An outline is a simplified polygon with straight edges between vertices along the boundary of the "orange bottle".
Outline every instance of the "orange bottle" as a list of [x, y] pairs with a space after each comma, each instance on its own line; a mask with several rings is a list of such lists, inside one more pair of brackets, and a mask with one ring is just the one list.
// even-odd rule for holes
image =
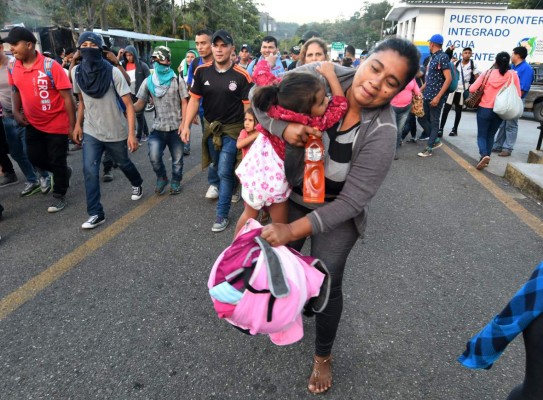
[[324, 159], [324, 147], [320, 138], [311, 135], [305, 145], [305, 165], [303, 187], [303, 201], [309, 203], [323, 203], [325, 195], [325, 182]]

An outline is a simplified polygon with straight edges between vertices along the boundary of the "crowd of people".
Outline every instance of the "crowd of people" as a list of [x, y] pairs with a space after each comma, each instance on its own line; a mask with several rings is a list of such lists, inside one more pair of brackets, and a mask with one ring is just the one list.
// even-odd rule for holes
[[[384, 180], [403, 140], [411, 133], [410, 141], [429, 140], [420, 157], [429, 157], [440, 145], [448, 112], [455, 106], [455, 121], [450, 136], [460, 135], [459, 126], [466, 91], [473, 93], [482, 85], [486, 88], [477, 112], [478, 136], [481, 158], [476, 168], [487, 166], [493, 150], [501, 156], [511, 155], [516, 135], [516, 121], [502, 121], [492, 110], [494, 98], [501, 87], [511, 80], [524, 98], [531, 82], [524, 47], [514, 48], [509, 70], [509, 53], [498, 53], [494, 68], [482, 74], [471, 59], [472, 49], [463, 48], [461, 60], [451, 60], [452, 49], [443, 50], [444, 37], [438, 33], [429, 39], [430, 56], [424, 61], [413, 43], [397, 38], [385, 39], [361, 60], [356, 59], [354, 47], [347, 46], [342, 62], [328, 62], [328, 46], [314, 31], [304, 36], [303, 41], [290, 49], [289, 60], [280, 54], [276, 37], [264, 36], [257, 57], [251, 58], [251, 47], [242, 43], [237, 53], [233, 37], [226, 30], [199, 30], [195, 36], [196, 49], [188, 51], [178, 68], [172, 67], [171, 51], [162, 45], [154, 49], [151, 59], [153, 73], [139, 57], [135, 46], [127, 46], [117, 54], [105, 49], [102, 36], [86, 31], [79, 36], [76, 51], [64, 56], [61, 64], [36, 51], [36, 39], [30, 30], [16, 26], [4, 40], [11, 45], [11, 60], [0, 50], [0, 97], [5, 144], [1, 145], [2, 187], [18, 181], [5, 148], [21, 169], [27, 182], [20, 196], [52, 192], [54, 199], [47, 212], [61, 212], [68, 203], [67, 196], [73, 171], [66, 163], [69, 139], [82, 149], [88, 219], [80, 226], [91, 230], [106, 221], [100, 198], [100, 163], [104, 165], [103, 181], [112, 180], [111, 166], [117, 164], [131, 184], [131, 200], [136, 201], [143, 197], [143, 179], [129, 157], [147, 140], [150, 164], [156, 175], [155, 195], [180, 194], [183, 175], [183, 157], [189, 155], [192, 124], [202, 125], [202, 167], [208, 169], [206, 199], [216, 199], [216, 216], [210, 230], [220, 233], [229, 227], [231, 203], [243, 198], [246, 209], [237, 225], [236, 233], [248, 218], [257, 218], [260, 210], [268, 210], [273, 222], [262, 229], [262, 237], [273, 246], [288, 244], [299, 251], [307, 238], [311, 238], [311, 256], [321, 259], [330, 271], [331, 289], [327, 307], [315, 315], [316, 327], [315, 353], [307, 389], [314, 393], [323, 393], [332, 386], [331, 353], [342, 311], [342, 279], [348, 255], [365, 229], [369, 204]], [[325, 203], [307, 204], [302, 195], [303, 147], [309, 136], [322, 137], [325, 147]], [[277, 168], [271, 177], [254, 172], [273, 157]], [[150, 100], [156, 108], [150, 132], [142, 112]], [[425, 117], [416, 117], [410, 112], [413, 99], [421, 99]], [[171, 174], [162, 160], [167, 146], [171, 156]], [[457, 89], [449, 91], [453, 76], [454, 67], [460, 76]], [[416, 138], [417, 120], [424, 131]]]

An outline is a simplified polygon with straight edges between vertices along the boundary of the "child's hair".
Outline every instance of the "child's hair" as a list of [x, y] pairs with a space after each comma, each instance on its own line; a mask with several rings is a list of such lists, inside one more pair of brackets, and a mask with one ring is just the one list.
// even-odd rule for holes
[[253, 102], [254, 106], [261, 110], [266, 111], [273, 105], [278, 105], [284, 108], [298, 113], [309, 114], [316, 101], [316, 94], [322, 89], [324, 89], [324, 84], [315, 76], [305, 72], [291, 72], [285, 76], [280, 83], [269, 86], [260, 87], [256, 89], [253, 98]]
[[244, 115], [246, 115], [248, 114], [252, 116], [253, 117], [255, 128], [258, 123], [258, 121], [253, 109], [249, 107], [245, 112]]
[[495, 60], [495, 64], [498, 68], [499, 72], [502, 76], [509, 70], [510, 57], [508, 53], [506, 52], [501, 52], [496, 55]]

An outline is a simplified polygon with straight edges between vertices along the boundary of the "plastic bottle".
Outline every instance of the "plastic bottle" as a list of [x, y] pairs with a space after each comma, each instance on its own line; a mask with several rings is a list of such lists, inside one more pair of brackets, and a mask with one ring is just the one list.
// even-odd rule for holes
[[324, 147], [320, 138], [310, 135], [305, 147], [305, 163], [303, 187], [303, 200], [307, 203], [323, 203], [325, 195], [325, 183], [324, 160]]

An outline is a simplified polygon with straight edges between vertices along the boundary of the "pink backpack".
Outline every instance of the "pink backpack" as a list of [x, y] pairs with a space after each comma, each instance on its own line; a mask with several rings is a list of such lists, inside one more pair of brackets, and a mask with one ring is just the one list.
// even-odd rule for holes
[[329, 272], [320, 260], [305, 256], [285, 246], [271, 247], [260, 235], [262, 226], [252, 218], [240, 232], [232, 244], [222, 252], [212, 268], [208, 282], [208, 286], [215, 309], [219, 317], [226, 319], [229, 323], [251, 335], [262, 334], [269, 334], [272, 342], [278, 345], [291, 344], [303, 338], [303, 329], [301, 313], [310, 299], [314, 313], [322, 311], [326, 306], [330, 289]]

